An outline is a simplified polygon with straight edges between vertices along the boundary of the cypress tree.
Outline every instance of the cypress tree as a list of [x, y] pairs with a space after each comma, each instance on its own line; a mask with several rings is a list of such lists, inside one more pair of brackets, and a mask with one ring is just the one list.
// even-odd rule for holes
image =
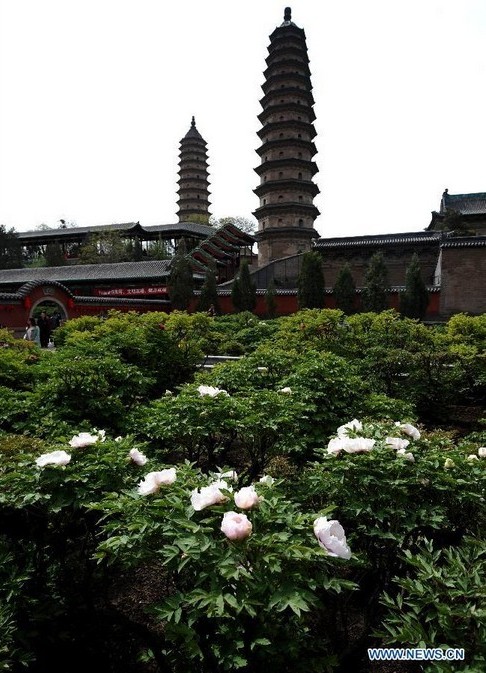
[[276, 296], [275, 285], [273, 279], [269, 283], [266, 290], [265, 297], [265, 301], [267, 316], [269, 318], [275, 318], [277, 311], [277, 305], [275, 297]]
[[302, 264], [297, 283], [298, 287], [298, 304], [300, 309], [307, 308], [322, 308], [324, 303], [324, 293], [325, 287], [321, 256], [316, 251], [303, 253]]
[[239, 273], [233, 283], [231, 296], [233, 305], [236, 311], [253, 311], [256, 305], [256, 285], [251, 279], [248, 263], [245, 259], [241, 264]]
[[233, 307], [235, 312], [239, 312], [243, 310], [242, 307], [242, 297], [240, 281], [238, 276], [236, 276], [233, 282], [231, 292], [231, 298]]
[[216, 277], [216, 271], [214, 265], [210, 264], [207, 269], [204, 283], [201, 289], [201, 293], [198, 308], [199, 311], [207, 311], [212, 303], [219, 314], [220, 310], [218, 300]]
[[340, 270], [333, 289], [333, 294], [335, 301], [336, 307], [342, 310], [345, 314], [349, 315], [354, 312], [356, 289], [354, 281], [349, 264], [346, 263]]
[[405, 291], [400, 298], [400, 312], [406, 317], [422, 319], [425, 315], [429, 300], [428, 293], [422, 277], [421, 272], [418, 255], [415, 253], [412, 257], [411, 262], [406, 271], [406, 282]]
[[384, 257], [382, 253], [375, 253], [372, 257], [369, 264], [365, 278], [365, 286], [362, 293], [363, 299], [363, 310], [371, 312], [380, 312], [388, 309], [388, 302], [387, 291], [389, 287], [388, 272], [385, 262]]
[[192, 270], [187, 255], [187, 249], [183, 238], [180, 243], [176, 254], [171, 263], [171, 269], [168, 287], [172, 308], [179, 310], [187, 310], [189, 302], [193, 295], [194, 286]]

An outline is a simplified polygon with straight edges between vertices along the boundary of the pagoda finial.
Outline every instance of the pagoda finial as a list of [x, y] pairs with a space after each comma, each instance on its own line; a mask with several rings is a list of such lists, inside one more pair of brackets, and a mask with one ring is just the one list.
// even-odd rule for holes
[[192, 116], [191, 127], [195, 127], [195, 118], [196, 117]]
[[284, 13], [284, 21], [287, 22], [291, 22], [291, 9], [290, 7], [286, 7]]

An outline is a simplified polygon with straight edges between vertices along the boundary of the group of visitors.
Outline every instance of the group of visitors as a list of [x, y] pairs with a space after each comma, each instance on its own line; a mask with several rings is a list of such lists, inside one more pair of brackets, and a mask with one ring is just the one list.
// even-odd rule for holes
[[53, 330], [60, 326], [62, 317], [59, 311], [54, 312], [51, 316], [48, 316], [45, 311], [42, 311], [38, 319], [32, 317], [28, 319], [24, 339], [27, 340], [32, 341], [42, 348], [48, 348], [51, 338], [51, 334]]

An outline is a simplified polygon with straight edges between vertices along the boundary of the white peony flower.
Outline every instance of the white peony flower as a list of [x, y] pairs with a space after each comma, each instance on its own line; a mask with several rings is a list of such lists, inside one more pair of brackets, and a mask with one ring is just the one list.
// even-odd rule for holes
[[117, 443], [122, 441], [123, 439], [123, 437], [121, 436], [119, 436], [115, 438], [114, 441], [117, 442]]
[[333, 454], [338, 454], [343, 450], [347, 453], [363, 453], [371, 451], [374, 445], [376, 440], [372, 439], [359, 437], [357, 438], [350, 438], [346, 436], [332, 438], [329, 442], [327, 449], [328, 453]]
[[199, 511], [207, 507], [225, 502], [228, 498], [221, 492], [220, 488], [226, 488], [224, 480], [212, 484], [206, 487], [202, 487], [201, 489], [194, 489], [191, 494], [191, 503], [194, 510]]
[[234, 470], [230, 470], [225, 472], [218, 475], [220, 479], [231, 479], [231, 480], [236, 482], [238, 480], [238, 476], [236, 471]]
[[361, 422], [357, 419], [353, 419], [353, 420], [337, 428], [337, 436], [341, 438], [347, 437], [349, 429], [357, 432], [362, 431], [363, 427]]
[[409, 423], [403, 424], [397, 421], [395, 422], [395, 426], [399, 427], [404, 433], [416, 440], [420, 439], [421, 435], [418, 429]]
[[175, 468], [171, 468], [160, 471], [148, 473], [138, 485], [138, 493], [141, 495], [147, 495], [155, 493], [163, 485], [170, 485], [176, 481], [176, 472]]
[[292, 394], [292, 389], [289, 387], [285, 387], [281, 389], [278, 391], [285, 394]]
[[397, 454], [402, 456], [405, 459], [411, 462], [415, 462], [415, 460], [414, 455], [410, 452], [406, 452], [405, 448], [401, 448], [397, 450]]
[[395, 437], [386, 437], [385, 444], [397, 450], [401, 450], [407, 448], [411, 441], [403, 439]]
[[468, 461], [479, 460], [478, 456], [475, 454], [469, 454], [467, 458]]
[[341, 525], [337, 520], [329, 520], [325, 517], [320, 517], [314, 521], [314, 533], [318, 540], [320, 546], [327, 551], [329, 556], [338, 557], [348, 559], [351, 557], [351, 552], [347, 544], [344, 530]]
[[69, 441], [69, 445], [73, 448], [83, 448], [97, 443], [100, 438], [99, 434], [91, 434], [87, 432], [82, 432], [75, 436]]
[[129, 451], [129, 456], [134, 463], [139, 466], [143, 466], [147, 463], [147, 459], [145, 455], [135, 448], [134, 448]]
[[252, 531], [252, 525], [245, 514], [242, 514], [231, 511], [225, 513], [221, 525], [221, 530], [229, 540], [242, 540], [248, 538]]
[[201, 385], [197, 389], [201, 397], [202, 396], [207, 396], [214, 397], [220, 394], [228, 395], [227, 391], [217, 388], [217, 387]]
[[36, 464], [40, 467], [44, 467], [47, 465], [59, 465], [63, 466], [68, 464], [71, 460], [71, 456], [66, 452], [62, 450], [58, 450], [53, 452], [41, 455], [40, 457], [36, 459]]
[[167, 388], [164, 394], [166, 396], [173, 396], [173, 392], [168, 389]]
[[263, 366], [259, 366], [258, 368], [257, 366], [257, 370], [264, 373], [268, 372], [268, 367]]
[[486, 447], [482, 447], [478, 448], [478, 456], [481, 458], [486, 458]]
[[268, 486], [272, 486], [273, 485], [275, 481], [274, 478], [269, 475], [264, 475], [259, 479], [259, 483], [261, 483]]
[[337, 437], [333, 438], [329, 441], [327, 449], [328, 453], [333, 454], [338, 454], [344, 449], [345, 439]]
[[236, 506], [242, 509], [250, 509], [258, 505], [261, 499], [255, 491], [255, 488], [252, 484], [251, 486], [242, 488], [234, 494], [234, 499]]
[[97, 433], [102, 443], [103, 442], [106, 440], [106, 431], [104, 430], [98, 430]]
[[455, 464], [452, 459], [448, 458], [447, 458], [444, 463], [444, 468], [448, 469], [451, 468], [455, 467]]
[[344, 441], [344, 451], [348, 453], [363, 453], [368, 452], [372, 450], [375, 443], [375, 439], [363, 438], [359, 437], [357, 438], [346, 438]]

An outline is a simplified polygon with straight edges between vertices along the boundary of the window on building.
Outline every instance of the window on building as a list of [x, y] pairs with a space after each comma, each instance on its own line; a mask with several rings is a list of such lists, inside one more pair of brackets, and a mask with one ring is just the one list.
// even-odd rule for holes
[[298, 223], [299, 227], [303, 227], [304, 224], [303, 219], [299, 219]]

